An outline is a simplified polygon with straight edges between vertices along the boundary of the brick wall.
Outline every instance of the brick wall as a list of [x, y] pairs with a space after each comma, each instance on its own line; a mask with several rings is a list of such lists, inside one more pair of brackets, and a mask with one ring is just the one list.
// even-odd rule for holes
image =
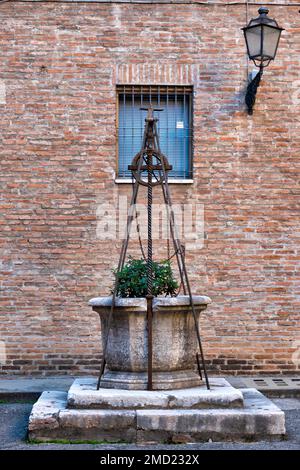
[[[299, 220], [300, 78], [300, 23], [299, 6], [270, 6], [270, 13], [285, 29], [276, 60], [265, 72], [252, 118], [246, 114], [243, 100], [248, 72], [254, 68], [247, 63], [244, 41], [240, 28], [246, 24], [246, 6], [211, 2], [204, 4], [164, 4], [13, 2], [0, 5], [1, 178], [1, 289], [0, 359], [2, 374], [34, 374], [95, 373], [99, 361], [100, 347], [98, 318], [86, 304], [90, 297], [108, 294], [112, 281], [111, 269], [117, 264], [120, 242], [104, 241], [97, 237], [97, 208], [104, 202], [115, 204], [119, 196], [130, 194], [130, 186], [114, 184], [116, 164], [116, 83], [183, 83], [194, 85], [194, 184], [170, 187], [176, 203], [191, 201], [204, 204], [205, 242], [202, 250], [191, 250], [187, 259], [194, 292], [208, 295], [214, 300], [202, 319], [205, 352], [214, 373], [295, 373], [299, 368], [300, 329], [299, 320]], [[248, 18], [256, 16], [257, 6], [248, 5]]]

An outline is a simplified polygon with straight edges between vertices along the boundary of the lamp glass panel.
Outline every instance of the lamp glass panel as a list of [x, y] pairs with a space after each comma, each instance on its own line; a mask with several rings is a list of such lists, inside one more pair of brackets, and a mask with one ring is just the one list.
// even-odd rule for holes
[[277, 47], [281, 32], [281, 30], [270, 27], [269, 27], [265, 25], [263, 27], [263, 38], [264, 36], [263, 45], [263, 55], [273, 59], [275, 58], [276, 52]]
[[261, 26], [259, 25], [260, 26], [253, 27], [246, 30], [245, 33], [248, 47], [248, 51], [249, 55], [250, 58], [260, 56], [261, 54]]

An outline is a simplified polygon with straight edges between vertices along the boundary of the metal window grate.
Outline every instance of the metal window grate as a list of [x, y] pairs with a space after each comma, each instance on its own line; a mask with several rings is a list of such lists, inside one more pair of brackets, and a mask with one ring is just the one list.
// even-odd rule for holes
[[173, 168], [168, 178], [177, 178], [188, 179], [192, 178], [192, 143], [193, 139], [192, 106], [193, 88], [189, 86], [136, 85], [117, 85], [118, 119], [118, 177], [129, 178], [131, 174], [128, 167], [134, 156], [140, 149], [143, 134], [144, 122], [146, 112], [139, 109], [143, 107], [147, 107], [151, 102], [154, 107], [162, 108], [164, 110], [155, 114], [159, 118], [158, 127], [161, 149], [168, 159]]

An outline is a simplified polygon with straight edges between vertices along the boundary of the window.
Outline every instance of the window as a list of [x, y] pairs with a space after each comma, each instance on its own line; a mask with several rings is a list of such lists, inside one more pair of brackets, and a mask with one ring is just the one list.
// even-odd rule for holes
[[117, 85], [118, 103], [118, 178], [131, 178], [131, 173], [128, 167], [136, 153], [140, 150], [141, 146], [146, 115], [146, 111], [139, 109], [148, 106], [151, 101], [153, 107], [163, 108], [162, 112], [155, 112], [155, 116], [159, 118], [158, 129], [161, 150], [173, 167], [169, 174], [169, 179], [192, 179], [192, 87], [186, 86], [151, 86]]

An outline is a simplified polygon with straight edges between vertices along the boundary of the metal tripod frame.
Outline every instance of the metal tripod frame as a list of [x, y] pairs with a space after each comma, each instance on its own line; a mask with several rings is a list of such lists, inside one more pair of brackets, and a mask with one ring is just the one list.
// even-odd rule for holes
[[168, 182], [168, 173], [172, 168], [167, 159], [160, 150], [159, 138], [157, 130], [157, 118], [153, 116], [153, 111], [163, 111], [159, 108], [153, 108], [151, 104], [148, 108], [140, 108], [147, 111], [141, 150], [137, 153], [128, 169], [132, 171], [134, 181], [131, 201], [127, 219], [126, 229], [118, 264], [110, 311], [108, 317], [99, 376], [96, 389], [99, 390], [102, 376], [105, 368], [107, 350], [113, 314], [115, 306], [119, 283], [119, 273], [123, 268], [126, 256], [139, 188], [140, 185], [147, 186], [147, 192], [148, 232], [147, 249], [147, 321], [148, 343], [148, 372], [147, 390], [153, 390], [153, 375], [152, 358], [153, 354], [152, 343], [153, 297], [152, 291], [153, 277], [152, 215], [152, 209], [153, 187], [160, 185], [162, 189], [164, 201], [166, 206], [169, 226], [184, 294], [188, 294], [193, 317], [199, 350], [196, 355], [196, 359], [199, 375], [202, 381], [202, 370], [208, 391], [210, 386], [206, 368], [200, 333], [185, 261], [184, 248], [180, 241], [174, 215]]

